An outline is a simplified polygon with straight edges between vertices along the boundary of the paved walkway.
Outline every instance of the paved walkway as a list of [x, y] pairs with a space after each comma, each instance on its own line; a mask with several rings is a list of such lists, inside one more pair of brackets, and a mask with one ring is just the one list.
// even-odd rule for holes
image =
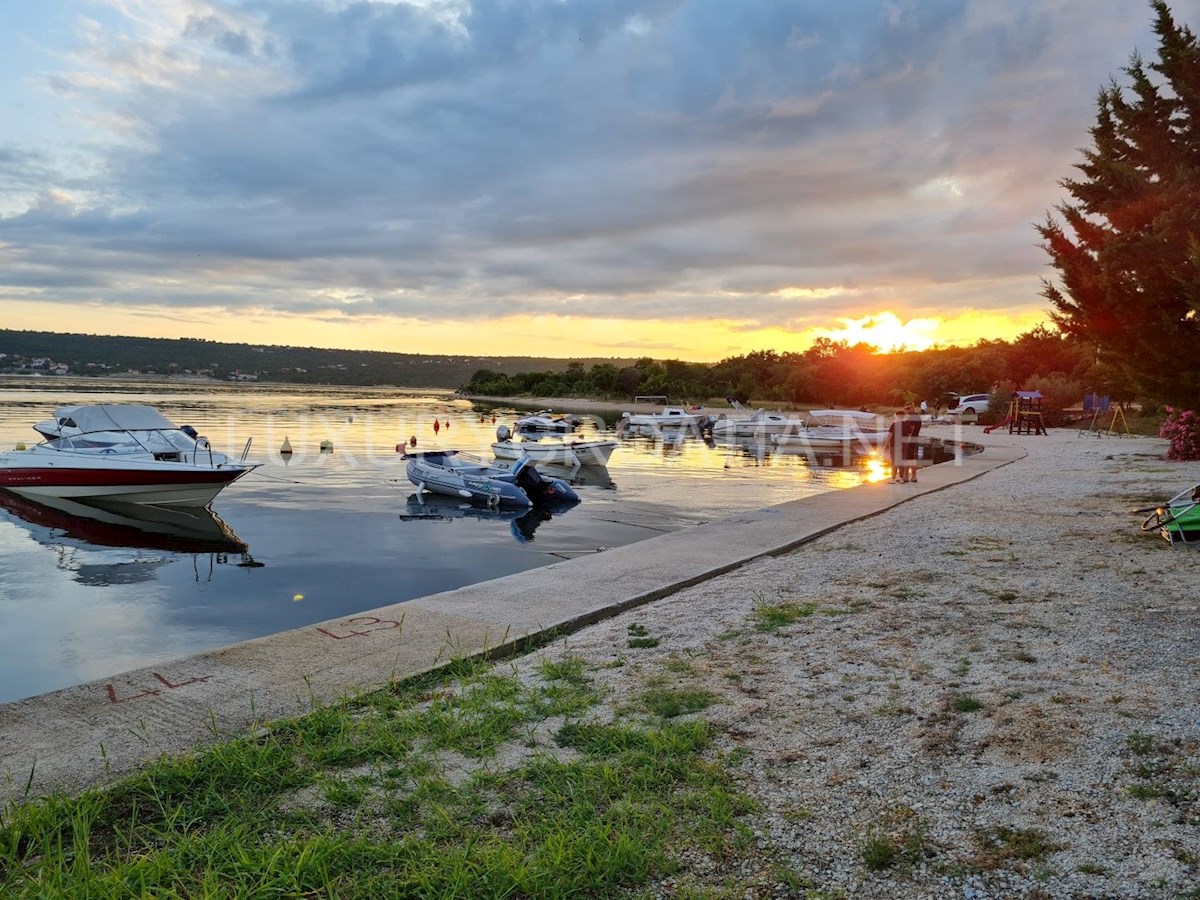
[[538, 569], [250, 641], [14, 703], [0, 705], [0, 798], [75, 790], [107, 782], [162, 754], [190, 750], [245, 731], [257, 722], [302, 713], [313, 706], [386, 686], [390, 681], [433, 670], [453, 658], [509, 649], [550, 629], [574, 629], [725, 573], [757, 558], [782, 553], [852, 521], [872, 516], [917, 496], [952, 487], [1022, 457], [1021, 439], [1004, 433], [983, 437], [978, 428], [942, 429], [941, 435], [985, 442], [985, 452], [922, 470], [920, 484], [870, 484], [798, 500]]

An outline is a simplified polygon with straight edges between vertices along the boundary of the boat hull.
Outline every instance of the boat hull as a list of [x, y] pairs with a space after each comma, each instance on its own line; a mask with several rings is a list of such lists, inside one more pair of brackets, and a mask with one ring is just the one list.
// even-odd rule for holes
[[491, 445], [493, 452], [498, 459], [518, 459], [523, 455], [538, 463], [552, 464], [568, 466], [606, 466], [612, 454], [619, 445], [618, 441], [589, 441], [585, 442], [540, 444], [535, 442], [523, 442], [499, 441]]
[[67, 465], [30, 468], [0, 468], [0, 487], [24, 496], [188, 507], [207, 507], [221, 490], [242, 476], [248, 469], [197, 470], [189, 467], [171, 470], [73, 468]]

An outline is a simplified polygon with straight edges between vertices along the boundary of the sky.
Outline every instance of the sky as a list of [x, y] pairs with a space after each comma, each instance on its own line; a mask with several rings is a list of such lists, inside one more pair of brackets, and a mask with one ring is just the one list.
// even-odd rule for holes
[[[0, 328], [455, 354], [721, 359], [757, 350], [802, 351], [817, 337], [915, 349], [1011, 338], [1049, 319], [1040, 279], [1054, 275], [1034, 227], [1059, 203], [1096, 117], [1096, 95], [1139, 52], [1151, 60], [1157, 52], [1149, 4], [1136, 0], [563, 0], [4, 0], [0, 45]], [[1172, 0], [1176, 21], [1200, 27], [1200, 0]]]

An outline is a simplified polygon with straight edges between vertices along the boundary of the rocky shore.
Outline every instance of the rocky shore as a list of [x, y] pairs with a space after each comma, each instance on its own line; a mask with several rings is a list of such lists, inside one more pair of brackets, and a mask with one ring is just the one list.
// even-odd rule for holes
[[[604, 689], [609, 717], [650, 682], [705, 692], [716, 701], [697, 714], [717, 724], [722, 752], [735, 761], [738, 783], [759, 805], [749, 819], [754, 844], [736, 859], [690, 856], [680, 878], [707, 883], [758, 878], [762, 896], [930, 898], [1167, 898], [1200, 896], [1200, 596], [1197, 588], [1198, 549], [1175, 547], [1139, 528], [1143, 515], [1133, 513], [1200, 481], [1200, 466], [1165, 461], [1163, 442], [1151, 438], [1083, 435], [1061, 428], [1046, 436], [983, 435], [971, 428], [970, 440], [1023, 443], [1027, 458], [830, 533], [788, 555], [757, 562], [573, 635], [517, 663], [523, 677], [535, 678], [541, 660], [581, 654]], [[782, 860], [796, 880], [786, 885], [769, 873], [765, 859]], [[676, 896], [673, 879], [656, 885], [653, 896]]]

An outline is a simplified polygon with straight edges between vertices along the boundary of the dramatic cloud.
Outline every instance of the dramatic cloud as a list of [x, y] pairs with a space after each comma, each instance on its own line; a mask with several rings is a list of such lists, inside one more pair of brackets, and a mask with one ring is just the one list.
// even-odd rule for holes
[[[729, 334], [803, 333], [887, 311], [903, 319], [990, 315], [1027, 325], [1043, 305], [1037, 290], [1045, 261], [1031, 224], [1053, 205], [1093, 121], [1095, 92], [1139, 49], [1153, 52], [1149, 6], [1122, 0], [853, 0], [836, 4], [805, 0], [429, 0], [425, 2], [68, 0], [70, 19], [17, 21], [7, 41], [24, 48], [19, 63], [0, 68], [0, 111], [37, 106], [36, 122], [9, 121], [0, 133], [0, 299], [45, 312], [47, 327], [68, 327], [74, 311], [151, 312], [188, 322], [237, 311], [283, 323], [340, 321], [339, 343], [378, 347], [378, 322], [479, 328], [499, 318], [678, 325], [681, 338], [626, 333], [622, 345], [644, 340], [674, 355], [716, 358], [681, 336], [691, 323], [720, 321]], [[576, 328], [555, 354], [620, 348]], [[1176, 6], [1177, 17], [1195, 20], [1193, 2]]]

